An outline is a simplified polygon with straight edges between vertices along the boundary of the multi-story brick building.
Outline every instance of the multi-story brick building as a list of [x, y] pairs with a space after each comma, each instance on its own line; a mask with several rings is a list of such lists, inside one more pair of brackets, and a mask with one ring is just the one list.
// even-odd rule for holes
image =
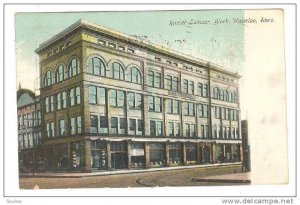
[[48, 170], [61, 171], [87, 171], [139, 168], [146, 168], [166, 166], [177, 166], [193, 164], [210, 164], [233, 163], [241, 168], [242, 154], [239, 109], [239, 75], [209, 62], [188, 56], [98, 25], [86, 21], [80, 20], [40, 45], [36, 52], [39, 56], [41, 80], [40, 96], [42, 117], [42, 155], [46, 160], [46, 166]]
[[[17, 103], [18, 125], [18, 144], [19, 162], [20, 170], [23, 171], [32, 170], [33, 168], [34, 155], [34, 151], [41, 143], [41, 114], [40, 107], [39, 96], [37, 96], [31, 91], [27, 89], [22, 89], [20, 86], [17, 92]], [[38, 164], [37, 162], [34, 164]]]

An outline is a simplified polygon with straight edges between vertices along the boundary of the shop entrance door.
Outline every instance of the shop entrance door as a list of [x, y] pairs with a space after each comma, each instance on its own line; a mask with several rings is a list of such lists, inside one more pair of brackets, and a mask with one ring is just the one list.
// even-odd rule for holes
[[118, 152], [116, 152], [111, 154], [111, 163], [112, 169], [122, 169], [127, 168], [126, 163], [127, 165], [126, 161], [127, 161], [126, 157], [126, 153]]
[[112, 142], [111, 145], [111, 168], [114, 169], [123, 169], [127, 168], [127, 157], [126, 146], [125, 142]]

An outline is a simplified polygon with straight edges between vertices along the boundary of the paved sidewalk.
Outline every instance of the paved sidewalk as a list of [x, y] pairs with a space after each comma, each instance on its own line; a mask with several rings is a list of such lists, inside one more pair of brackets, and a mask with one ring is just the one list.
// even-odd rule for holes
[[193, 178], [192, 181], [195, 182], [206, 182], [223, 183], [251, 183], [250, 176], [250, 172], [245, 172], [241, 173], [237, 173], [231, 174], [219, 175], [211, 176], [200, 178]]
[[152, 168], [148, 169], [132, 170], [126, 169], [128, 170], [125, 170], [103, 171], [87, 173], [57, 173], [52, 172], [40, 173], [20, 173], [19, 177], [34, 177], [53, 178], [74, 178], [89, 177], [96, 176], [115, 175], [124, 174], [139, 173], [152, 172], [168, 170], [177, 170], [190, 169], [199, 168], [212, 167], [216, 167], [232, 165], [238, 165], [242, 163], [238, 162], [236, 163], [232, 163], [212, 164], [192, 165], [186, 166], [170, 167]]

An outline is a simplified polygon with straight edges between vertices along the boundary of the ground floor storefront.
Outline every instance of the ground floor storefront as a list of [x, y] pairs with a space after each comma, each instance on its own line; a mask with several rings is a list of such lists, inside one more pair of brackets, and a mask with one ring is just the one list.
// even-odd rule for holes
[[240, 142], [231, 143], [223, 142], [204, 142], [176, 141], [172, 142], [168, 141], [145, 141], [123, 140], [109, 140], [98, 138], [100, 139], [91, 139], [59, 143], [55, 143], [28, 150], [21, 150], [19, 153], [20, 167], [20, 172], [32, 171], [39, 172], [91, 172], [126, 169], [145, 169], [159, 167], [168, 167], [204, 164], [212, 164], [221, 163], [238, 162], [242, 162], [242, 147]]

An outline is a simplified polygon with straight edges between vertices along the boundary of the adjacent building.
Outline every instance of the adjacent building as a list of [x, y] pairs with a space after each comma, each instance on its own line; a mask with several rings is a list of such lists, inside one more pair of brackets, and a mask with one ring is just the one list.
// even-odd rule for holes
[[40, 90], [41, 134], [42, 138], [37, 161], [43, 161], [45, 170], [50, 171], [82, 171], [87, 172], [104, 170], [125, 169], [142, 169], [155, 167], [180, 166], [195, 164], [217, 164], [227, 163], [242, 167], [242, 140], [240, 132], [239, 75], [217, 65], [195, 58], [174, 51], [86, 21], [80, 20], [39, 46], [36, 50], [40, 60], [40, 72], [41, 80]]
[[41, 143], [41, 116], [40, 103], [39, 96], [36, 96], [32, 91], [27, 89], [22, 89], [20, 85], [17, 94], [17, 103], [18, 125], [18, 143], [19, 163], [19, 167], [20, 171], [24, 172], [28, 171], [32, 171], [34, 164], [40, 164], [37, 162], [33, 163], [34, 159], [34, 151]]
[[251, 171], [251, 169], [250, 146], [248, 135], [248, 120], [242, 120], [241, 123], [241, 132], [242, 136], [243, 150], [243, 167], [244, 171]]

